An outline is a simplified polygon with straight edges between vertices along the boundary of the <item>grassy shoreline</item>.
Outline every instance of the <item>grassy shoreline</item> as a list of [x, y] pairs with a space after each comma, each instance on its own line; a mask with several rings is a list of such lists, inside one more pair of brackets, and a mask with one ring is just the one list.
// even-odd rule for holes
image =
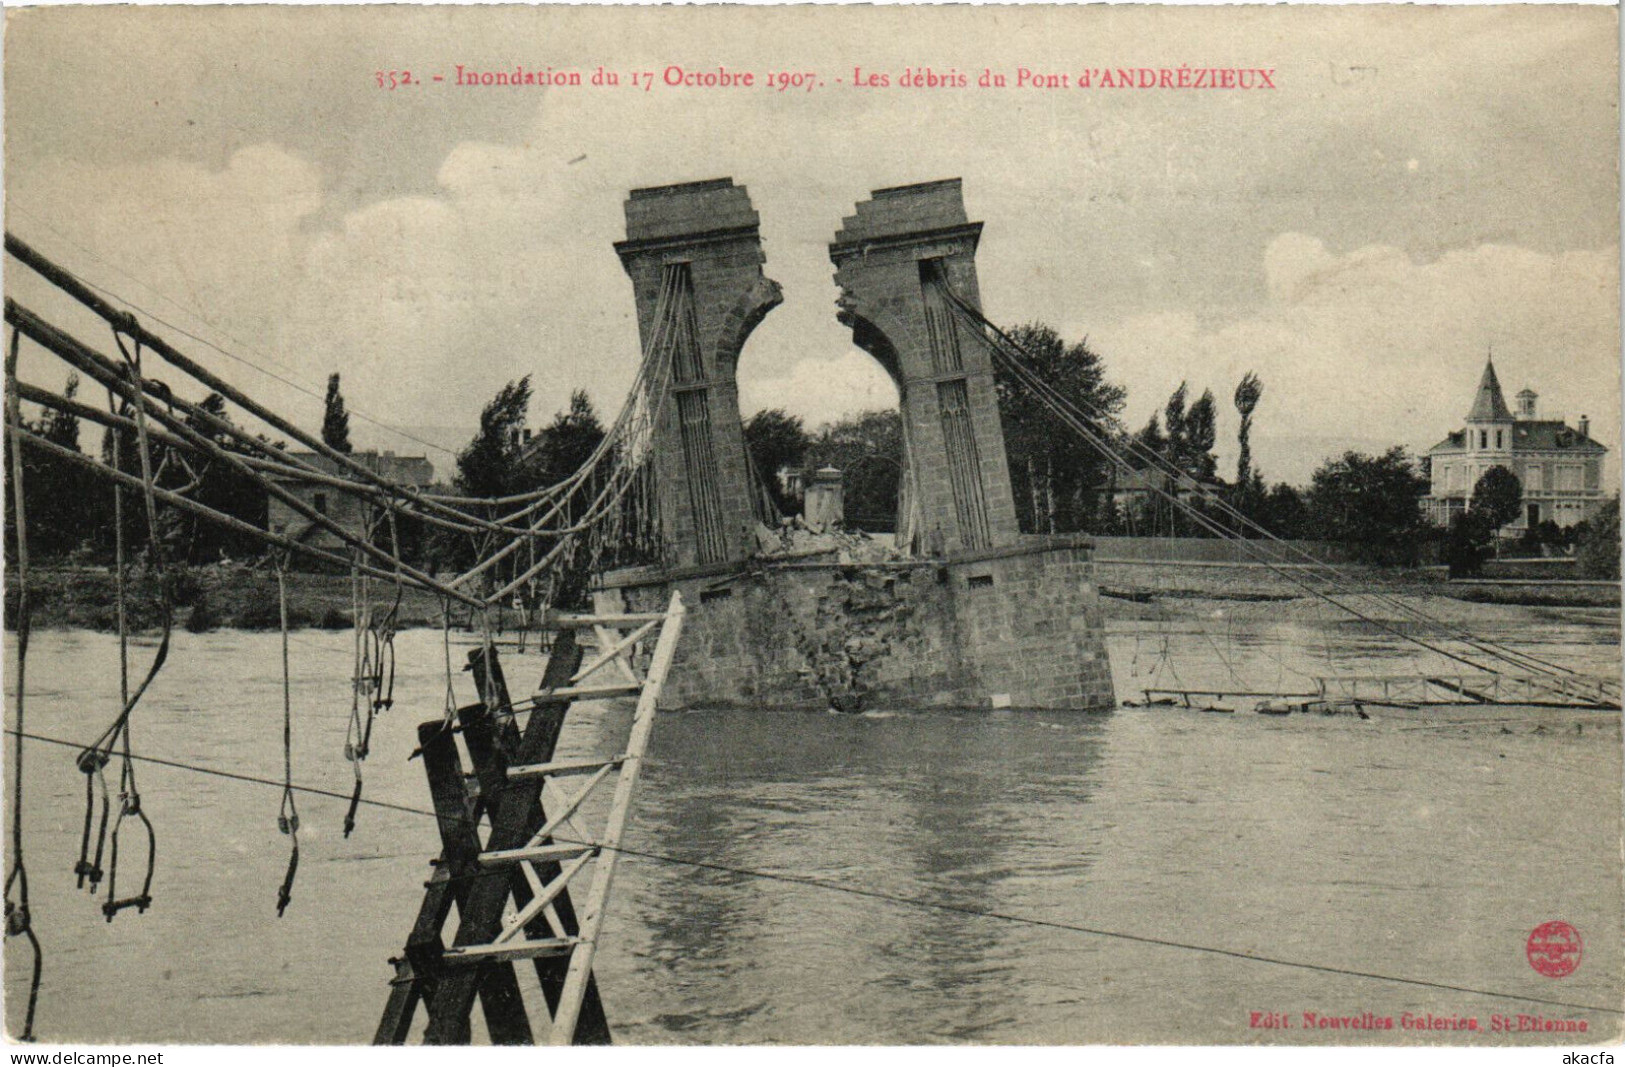
[[[267, 630], [280, 627], [276, 573], [269, 569], [223, 564], [176, 569], [171, 578], [175, 592], [175, 626], [199, 632], [217, 629]], [[117, 628], [115, 576], [104, 567], [35, 567], [29, 572], [30, 625], [39, 629], [72, 628], [112, 631]], [[346, 629], [352, 625], [352, 590], [349, 576], [290, 572], [286, 577], [290, 628]], [[131, 630], [151, 630], [161, 626], [161, 589], [155, 576], [137, 570], [126, 585], [126, 610]], [[442, 604], [437, 596], [407, 587], [402, 593], [396, 628], [441, 626]], [[14, 630], [19, 602], [15, 574], [9, 574], [5, 589], [5, 627]], [[396, 593], [388, 582], [371, 582], [374, 613], [390, 608]], [[453, 606], [452, 625], [466, 625], [466, 610]]]
[[[1310, 601], [1302, 587], [1260, 568], [1232, 567], [1175, 568], [1137, 562], [1132, 564], [1101, 563], [1096, 575], [1108, 619], [1209, 613], [1216, 603], [1254, 604], [1261, 609], [1277, 601], [1281, 610], [1292, 614], [1294, 601]], [[1619, 587], [1590, 587], [1540, 581], [1488, 585], [1449, 583], [1440, 575], [1422, 571], [1346, 566], [1342, 569], [1363, 586], [1358, 592], [1433, 599], [1447, 611], [1482, 604], [1544, 608], [1620, 608]], [[172, 578], [176, 592], [175, 625], [199, 632], [217, 629], [267, 630], [279, 627], [275, 573], [269, 569], [230, 564], [178, 569]], [[116, 629], [115, 582], [107, 567], [35, 567], [30, 574], [31, 619], [36, 628]], [[295, 572], [287, 575], [289, 620], [293, 628], [347, 629], [352, 625], [352, 593], [349, 576]], [[157, 581], [138, 571], [127, 586], [127, 610], [132, 630], [156, 629], [161, 620]], [[435, 595], [407, 587], [402, 593], [397, 628], [440, 627], [443, 605]], [[14, 574], [5, 587], [5, 626], [14, 629], [18, 604]], [[387, 582], [372, 582], [373, 610], [386, 610], [395, 593]], [[468, 624], [467, 610], [453, 605], [452, 625], [460, 629]], [[498, 624], [504, 628], [514, 620], [505, 610]]]

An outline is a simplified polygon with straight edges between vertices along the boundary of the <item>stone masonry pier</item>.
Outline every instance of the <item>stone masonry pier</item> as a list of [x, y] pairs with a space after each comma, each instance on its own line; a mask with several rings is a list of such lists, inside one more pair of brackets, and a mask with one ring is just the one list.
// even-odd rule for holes
[[691, 608], [676, 664], [662, 696], [662, 707], [763, 707], [816, 709], [1021, 708], [1106, 710], [1116, 703], [1102, 638], [1104, 625], [1087, 539], [1059, 538], [1046, 543], [1011, 546], [943, 558], [853, 565], [818, 559], [760, 564], [741, 569], [694, 568], [686, 572], [623, 571], [607, 576], [597, 602], [600, 610], [656, 611], [675, 586]]
[[662, 695], [662, 706], [838, 709], [1005, 708], [1104, 710], [1115, 705], [1090, 542], [1084, 537], [1024, 538], [1018, 532], [989, 351], [949, 305], [948, 294], [980, 307], [974, 258], [981, 227], [966, 216], [958, 178], [875, 191], [845, 220], [829, 249], [841, 292], [838, 318], [898, 384], [903, 414], [906, 470], [898, 514], [898, 559], [844, 564], [837, 550], [791, 557], [761, 556], [735, 379], [738, 356], [751, 331], [783, 297], [763, 272], [757, 216], [744, 189], [727, 178], [633, 191], [626, 204], [627, 239], [615, 245], [633, 285], [642, 337], [672, 337], [672, 394], [654, 433], [657, 489], [667, 561], [663, 568], [632, 568], [606, 574], [594, 595], [600, 613], [662, 611], [673, 588], [682, 593], [689, 612], [677, 658]]

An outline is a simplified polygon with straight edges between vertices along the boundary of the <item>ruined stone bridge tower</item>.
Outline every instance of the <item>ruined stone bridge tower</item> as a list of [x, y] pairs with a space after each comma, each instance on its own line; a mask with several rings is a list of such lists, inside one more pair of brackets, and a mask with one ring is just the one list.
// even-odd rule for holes
[[783, 298], [778, 284], [764, 275], [758, 216], [745, 189], [728, 178], [633, 190], [625, 204], [627, 239], [614, 245], [633, 283], [642, 344], [646, 350], [656, 330], [668, 330], [673, 353], [671, 394], [653, 434], [663, 538], [676, 567], [707, 565], [745, 559], [755, 548], [752, 478], [745, 449], [736, 378], [738, 355], [751, 332]]
[[913, 554], [941, 555], [1010, 545], [1019, 537], [989, 350], [961, 324], [939, 289], [939, 281], [978, 309], [980, 302], [974, 258], [982, 226], [967, 220], [959, 178], [874, 191], [843, 224], [829, 250], [841, 292], [839, 319], [852, 330], [854, 342], [881, 362], [899, 388], [906, 454], [905, 491], [898, 518], [898, 546]]
[[633, 283], [642, 340], [672, 346], [672, 392], [654, 429], [657, 491], [668, 558], [663, 565], [609, 572], [593, 593], [603, 612], [660, 610], [676, 588], [690, 608], [676, 667], [661, 694], [664, 707], [1108, 708], [1115, 702], [1090, 547], [1085, 537], [1021, 538], [1017, 528], [989, 352], [949, 305], [942, 288], [979, 307], [974, 258], [981, 226], [967, 220], [958, 179], [877, 190], [845, 220], [829, 249], [840, 288], [839, 318], [896, 382], [901, 399], [907, 464], [899, 521], [900, 558], [868, 563], [845, 562], [833, 547], [824, 558], [755, 559], [753, 477], [746, 455], [735, 373], [740, 351], [753, 329], [783, 297], [764, 272], [756, 214], [744, 189], [721, 179], [632, 191], [626, 204], [627, 238], [615, 247]]
[[[906, 452], [904, 488], [898, 516], [898, 546], [909, 555], [945, 555], [1011, 545], [1019, 537], [988, 349], [956, 317], [939, 290], [939, 281], [973, 305], [980, 305], [974, 258], [982, 224], [968, 221], [958, 178], [878, 190], [846, 220], [829, 249], [841, 291], [839, 319], [852, 330], [854, 342], [884, 366], [899, 390]], [[615, 246], [634, 286], [641, 338], [647, 347], [656, 330], [673, 330], [673, 396], [655, 432], [664, 540], [677, 567], [743, 560], [754, 548], [753, 488], [743, 440], [736, 375], [739, 352], [755, 326], [783, 299], [779, 286], [764, 275], [757, 216], [744, 189], [729, 178], [634, 190], [625, 204], [628, 238]]]

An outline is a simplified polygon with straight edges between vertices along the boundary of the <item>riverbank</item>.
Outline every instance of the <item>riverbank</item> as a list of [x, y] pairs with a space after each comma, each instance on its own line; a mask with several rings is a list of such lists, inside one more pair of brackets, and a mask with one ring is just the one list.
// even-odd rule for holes
[[[1325, 570], [1315, 565], [1286, 565], [1277, 570], [1257, 564], [1195, 561], [1096, 559], [1096, 575], [1108, 619], [1209, 618], [1216, 611], [1281, 614], [1307, 622], [1334, 610], [1309, 592], [1300, 581], [1321, 589]], [[1451, 581], [1438, 569], [1401, 569], [1342, 562], [1336, 566], [1359, 590], [1349, 599], [1374, 618], [1403, 621], [1409, 612], [1395, 603], [1424, 608], [1431, 615], [1465, 623], [1479, 617], [1479, 605], [1555, 609], [1611, 609], [1616, 616], [1621, 603], [1618, 583], [1537, 580]], [[275, 572], [233, 563], [181, 569], [175, 576], [176, 625], [201, 632], [217, 629], [265, 630], [279, 627]], [[111, 571], [101, 567], [35, 567], [30, 574], [31, 617], [34, 627], [116, 630], [115, 585]], [[287, 576], [290, 627], [343, 629], [353, 625], [349, 576], [293, 572]], [[126, 592], [131, 629], [154, 629], [161, 623], [157, 580], [137, 571]], [[442, 625], [442, 604], [435, 595], [407, 587], [402, 593], [397, 628]], [[14, 629], [18, 604], [16, 582], [9, 574], [5, 592], [5, 626]], [[372, 582], [374, 608], [391, 604], [395, 595], [386, 582]], [[466, 610], [453, 607], [453, 627], [467, 626]], [[511, 624], [513, 614], [504, 610], [496, 621], [500, 630]]]
[[[279, 628], [280, 616], [276, 574], [271, 568], [229, 564], [177, 569], [172, 577], [175, 605], [175, 625], [198, 633], [218, 629], [263, 630]], [[108, 631], [117, 629], [116, 584], [111, 570], [100, 567], [46, 567], [29, 571], [29, 595], [32, 626], [42, 629], [73, 628]], [[346, 629], [352, 625], [352, 590], [349, 576], [292, 572], [286, 578], [290, 628]], [[137, 570], [126, 586], [126, 614], [131, 630], [150, 630], [161, 626], [161, 596], [157, 577]], [[440, 626], [442, 607], [437, 596], [407, 587], [402, 592], [396, 628]], [[17, 581], [9, 574], [5, 590], [5, 626], [14, 630], [19, 606]], [[372, 581], [372, 601], [375, 612], [393, 605], [396, 591], [386, 582]], [[462, 611], [453, 609], [453, 625], [462, 624]]]
[[[1108, 600], [1108, 615], [1118, 615], [1122, 604], [1158, 602], [1168, 604], [1191, 598], [1238, 602], [1285, 602], [1315, 598], [1310, 589], [1323, 589], [1331, 572], [1326, 565], [1304, 563], [1284, 564], [1273, 567], [1251, 563], [1158, 560], [1154, 561], [1096, 558], [1096, 578]], [[1338, 563], [1335, 571], [1358, 591], [1358, 595], [1412, 597], [1443, 603], [1517, 605], [1535, 607], [1567, 607], [1620, 608], [1620, 583], [1529, 579], [1451, 581], [1443, 569], [1380, 567], [1366, 564]]]

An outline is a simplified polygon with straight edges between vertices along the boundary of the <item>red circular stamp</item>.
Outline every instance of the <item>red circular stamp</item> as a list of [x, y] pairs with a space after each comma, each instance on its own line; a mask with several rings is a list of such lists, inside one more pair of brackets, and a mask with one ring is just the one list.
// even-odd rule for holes
[[1548, 977], [1561, 978], [1574, 972], [1580, 964], [1583, 948], [1581, 936], [1574, 926], [1562, 921], [1549, 921], [1536, 927], [1529, 936], [1526, 947], [1526, 955], [1531, 966], [1538, 972]]

